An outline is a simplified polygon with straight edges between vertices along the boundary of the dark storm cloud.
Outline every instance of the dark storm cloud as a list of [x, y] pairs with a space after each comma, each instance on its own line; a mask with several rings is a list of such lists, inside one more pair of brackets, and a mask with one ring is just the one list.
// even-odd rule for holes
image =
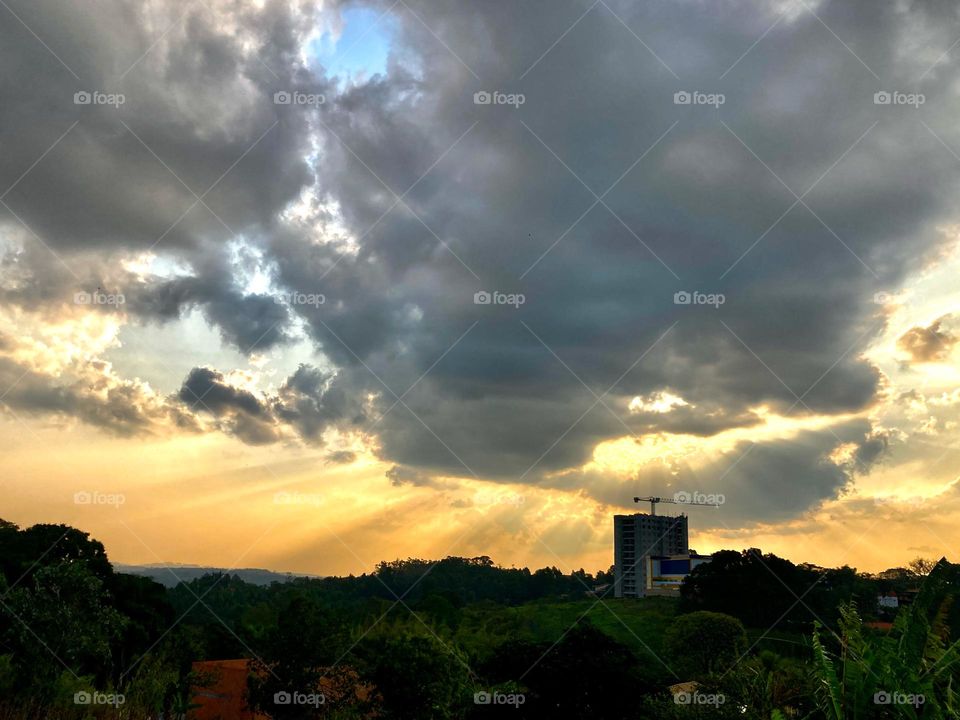
[[229, 384], [221, 373], [209, 368], [193, 368], [176, 396], [190, 413], [209, 414], [215, 418], [221, 430], [253, 445], [267, 444], [279, 440], [281, 436], [265, 404], [251, 392]]
[[[278, 274], [292, 287], [310, 288], [318, 275], [344, 305], [306, 318], [316, 339], [355, 385], [379, 391], [388, 407], [472, 325], [477, 325], [379, 425], [384, 455], [408, 466], [507, 478], [579, 464], [602, 438], [660, 430], [706, 434], [755, 422], [751, 409], [761, 405], [793, 414], [862, 412], [878, 397], [879, 375], [859, 354], [884, 323], [872, 301], [875, 292], [896, 285], [939, 240], [934, 226], [953, 212], [959, 167], [920, 121], [950, 143], [956, 136], [947, 119], [953, 107], [947, 64], [923, 75], [936, 58], [909, 52], [920, 43], [951, 45], [942, 25], [957, 14], [945, 5], [916, 4], [908, 18], [895, 8], [821, 3], [815, 11], [851, 48], [847, 49], [808, 11], [796, 10], [723, 78], [719, 79], [787, 7], [770, 4], [676, 4], [655, 10], [621, 2], [595, 8], [538, 63], [537, 59], [585, 11], [572, 5], [490, 3], [439, 8], [412, 1], [398, 16], [401, 32], [389, 72], [345, 93], [323, 109], [321, 189], [339, 198], [345, 219], [362, 239], [357, 255], [337, 256], [277, 239]], [[659, 418], [625, 412], [631, 396], [670, 387], [692, 406]], [[927, 94], [923, 108], [875, 105], [874, 92], [902, 88]], [[473, 291], [524, 292], [527, 302], [519, 308], [474, 305]], [[473, 92], [498, 89], [527, 95], [521, 108], [473, 104]], [[727, 100], [720, 109], [673, 104], [675, 91], [723, 92]], [[681, 290], [724, 293], [722, 307], [674, 305], [674, 293]], [[645, 39], [679, 80], [626, 29], [614, 13]], [[601, 205], [584, 185], [600, 195], [629, 169]], [[413, 183], [442, 158], [395, 208], [395, 199]], [[448, 47], [434, 39], [414, 13], [426, 19]], [[631, 165], [676, 122], [676, 126], [635, 166]], [[759, 454], [775, 463], [783, 454]]]
[[855, 470], [864, 474], [879, 460], [885, 455], [889, 448], [890, 438], [888, 433], [880, 432], [873, 432], [866, 436], [859, 443], [854, 457], [855, 463]]
[[[310, 179], [306, 161], [308, 112], [292, 112], [272, 102], [275, 91], [297, 89], [323, 93], [322, 80], [297, 70], [294, 61], [314, 18], [311, 4], [269, 1], [262, 8], [224, 3], [188, 7], [178, 3], [137, 3], [114, 0], [85, 7], [44, 0], [10, 3], [0, 28], [0, 64], [12, 70], [0, 76], [0, 136], [6, 139], [0, 158], [0, 220], [8, 232], [20, 234], [32, 252], [19, 254], [19, 281], [14, 291], [5, 283], [4, 298], [31, 308], [54, 299], [67, 300], [84, 285], [122, 282], [131, 298], [142, 295], [128, 310], [148, 317], [172, 318], [188, 305], [201, 304], [208, 319], [220, 327], [225, 339], [245, 352], [256, 342], [263, 348], [286, 339], [285, 312], [270, 299], [243, 293], [229, 275], [227, 241], [256, 239]], [[170, 255], [193, 275], [189, 278], [143, 289], [119, 267], [120, 259], [145, 250]], [[123, 104], [75, 104], [75, 93], [123, 95]]]
[[234, 411], [239, 411], [252, 416], [263, 417], [267, 415], [267, 409], [253, 393], [233, 386], [225, 381], [223, 374], [209, 368], [194, 368], [189, 374], [178, 394], [179, 399], [186, 404], [200, 408], [218, 416]]
[[[350, 388], [344, 388], [336, 375], [312, 366], [302, 364], [283, 384], [271, 403], [272, 409], [278, 419], [292, 426], [301, 437], [309, 441], [317, 441], [324, 429], [334, 426], [356, 428], [367, 421], [366, 412], [358, 395]], [[342, 455], [340, 462], [346, 461]]]
[[[193, 245], [199, 232], [221, 235], [227, 231], [201, 203], [173, 228], [174, 222], [205, 192], [204, 201], [217, 214], [229, 215], [237, 232], [256, 222], [271, 222], [278, 205], [298, 191], [306, 172], [299, 144], [302, 132], [269, 133], [251, 150], [251, 145], [279, 119], [270, 99], [275, 88], [295, 84], [290, 68], [297, 41], [293, 34], [309, 17], [293, 17], [289, 3], [267, 2], [262, 10], [223, 4], [185, 8], [177, 3], [140, 4], [114, 1], [82, 6], [44, 0], [9, 3], [24, 24], [5, 11], [0, 59], [5, 67], [23, 70], [3, 74], [1, 91], [5, 97], [2, 136], [18, 140], [6, 147], [0, 171], [4, 188], [20, 180], [3, 200], [56, 250], [67, 251], [80, 247], [148, 248], [169, 229], [163, 243], [181, 247]], [[75, 92], [123, 93], [123, 105], [74, 104]], [[19, 177], [62, 135], [62, 140], [26, 176]], [[296, 127], [305, 120], [287, 113], [283, 124]]]
[[[720, 507], [697, 509], [699, 525], [713, 527], [735, 526], [752, 521], [775, 522], [792, 518], [824, 501], [839, 498], [857, 474], [866, 474], [886, 448], [886, 441], [871, 434], [869, 422], [862, 419], [840, 423], [825, 429], [800, 431], [794, 437], [738, 442], [729, 450], [696, 467], [682, 462], [674, 466], [659, 463], [645, 466], [632, 478], [625, 480], [610, 476], [587, 474], [577, 471], [556, 476], [545, 481], [548, 486], [569, 489], [587, 487], [595, 497], [619, 509], [636, 508], [631, 502], [634, 496], [655, 495], [672, 499], [676, 493], [722, 497]], [[849, 443], [853, 447], [852, 460], [837, 457], [834, 452]], [[684, 511], [683, 505], [670, 505], [664, 509], [668, 512]]]
[[[177, 394], [177, 399], [190, 413], [211, 415], [219, 421], [221, 429], [255, 445], [281, 440], [285, 428], [291, 428], [304, 442], [322, 444], [321, 432], [329, 427], [349, 428], [365, 421], [364, 410], [355, 396], [346, 394], [338, 384], [336, 376], [309, 365], [300, 365], [296, 372], [286, 379], [276, 394], [261, 397], [232, 383], [219, 371], [205, 367], [192, 368]], [[334, 453], [329, 458], [335, 462], [348, 462], [347, 455]]]
[[[835, 499], [843, 493], [857, 473], [866, 473], [881, 454], [883, 445], [869, 435], [869, 422], [853, 421], [824, 430], [803, 432], [791, 439], [767, 443], [760, 443], [751, 449], [749, 443], [743, 443], [734, 450], [735, 458], [726, 457], [712, 466], [698, 472], [695, 479], [709, 487], [722, 487], [726, 490], [710, 491], [724, 493], [723, 522], [741, 522], [757, 519], [772, 521], [787, 519], [826, 500]], [[855, 447], [855, 464], [831, 459], [831, 453], [843, 443], [853, 443]], [[730, 462], [742, 456], [741, 460], [732, 468]]]
[[151, 284], [145, 287], [133, 285], [127, 308], [140, 318], [166, 321], [178, 318], [192, 307], [199, 307], [212, 326], [218, 327], [224, 340], [246, 354], [267, 349], [288, 340], [288, 314], [283, 305], [278, 303], [274, 296], [242, 293], [230, 280], [225, 269], [222, 275], [210, 274], [200, 277], [179, 278]]
[[[10, 4], [83, 80], [79, 82], [21, 26], [3, 23], [0, 63], [26, 69], [0, 77], [2, 137], [17, 138], [0, 156], [1, 193], [77, 120], [78, 124], [3, 199], [85, 280], [109, 281], [110, 259], [157, 244], [189, 269], [186, 278], [127, 282], [134, 321], [167, 321], [196, 306], [240, 350], [282, 344], [294, 336], [287, 308], [242, 289], [227, 242], [255, 246], [278, 289], [327, 295], [326, 305], [292, 308], [336, 371], [299, 370], [273, 398], [246, 398], [214, 371], [192, 372], [186, 385], [218, 394], [214, 414], [251, 443], [277, 440], [288, 426], [312, 442], [331, 424], [366, 429], [365, 397], [376, 394], [375, 433], [383, 458], [413, 472], [530, 480], [579, 465], [603, 439], [659, 431], [706, 435], [755, 422], [758, 407], [792, 415], [861, 413], [878, 398], [879, 374], [858, 352], [883, 328], [873, 294], [894, 288], [943, 241], [936, 228], [955, 217], [960, 165], [940, 143], [960, 149], [952, 54], [937, 60], [953, 41], [958, 9], [949, 3], [751, 2], [640, 4], [612, 0], [592, 7], [567, 2], [371, 3], [395, 16], [397, 30], [386, 73], [342, 88], [296, 64], [297, 48], [317, 22], [311, 10], [269, 1], [262, 10], [106, 3], [98, 11], [53, 2]], [[786, 515], [840, 491], [849, 471], [817, 460], [836, 439], [809, 432], [792, 443], [757, 446], [729, 478], [739, 492], [760, 499], [767, 488], [776, 513]], [[77, 283], [55, 262], [24, 258], [10, 303], [69, 298]], [[690, 404], [661, 416], [628, 411], [631, 398], [668, 388]], [[274, 90], [295, 88], [328, 96], [319, 110], [273, 105]], [[74, 91], [99, 88], [128, 95], [120, 109], [74, 105]], [[314, 202], [307, 222], [281, 222], [277, 216], [316, 178]], [[922, 107], [874, 104], [879, 91], [922, 92]], [[474, 92], [524, 93], [523, 106], [475, 105]], [[720, 108], [673, 103], [680, 91], [724, 94]], [[524, 294], [520, 307], [473, 303], [480, 290]], [[720, 307], [673, 303], [681, 291], [724, 294]], [[121, 80], [117, 79], [183, 12], [183, 20]], [[588, 493], [614, 501], [599, 478], [581, 478]], [[1, 205], [5, 225], [26, 233]], [[174, 178], [133, 132], [183, 180]], [[334, 237], [341, 222], [351, 237]]]

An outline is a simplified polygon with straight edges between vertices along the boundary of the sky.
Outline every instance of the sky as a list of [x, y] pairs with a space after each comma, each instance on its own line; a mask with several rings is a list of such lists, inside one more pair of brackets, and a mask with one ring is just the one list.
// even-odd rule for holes
[[432, 3], [425, 0], [197, 2], [105, 0], [84, 8], [51, 0], [7, 0], [0, 13], [0, 517], [21, 525], [61, 521], [92, 533], [117, 563], [177, 562], [327, 574], [365, 573], [381, 560], [487, 555], [504, 566], [606, 569], [612, 562], [612, 515], [637, 511], [634, 496], [710, 498], [714, 506], [660, 504], [657, 512], [689, 514], [691, 543], [698, 552], [758, 547], [796, 561], [880, 571], [920, 556], [955, 558], [960, 532], [960, 284], [959, 9], [953, 3], [808, 0], [632, 3], [625, 0]]

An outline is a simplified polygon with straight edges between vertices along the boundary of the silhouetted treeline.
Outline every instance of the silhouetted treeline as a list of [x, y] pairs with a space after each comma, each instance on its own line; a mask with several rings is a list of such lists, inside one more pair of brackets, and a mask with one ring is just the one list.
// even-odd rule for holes
[[215, 585], [219, 588], [215, 595], [223, 613], [233, 617], [241, 606], [268, 601], [271, 596], [287, 591], [291, 586], [318, 595], [324, 605], [332, 608], [355, 607], [358, 602], [379, 599], [393, 602], [401, 597], [406, 604], [416, 604], [430, 597], [441, 597], [456, 607], [484, 601], [515, 605], [546, 597], [581, 597], [598, 583], [606, 583], [612, 579], [609, 572], [600, 572], [597, 577], [582, 570], [567, 574], [553, 567], [536, 570], [497, 567], [488, 556], [471, 558], [449, 557], [439, 561], [415, 559], [380, 562], [373, 573], [358, 576], [315, 578], [299, 578], [286, 583], [276, 583], [268, 587], [255, 586], [232, 578], [226, 581], [213, 574], [179, 586], [169, 593], [175, 608], [185, 610], [193, 605], [194, 596]]
[[[68, 525], [38, 525], [24, 529], [0, 520], [0, 719], [5, 720], [72, 720], [109, 716], [108, 709], [75, 705], [77, 693], [120, 693], [125, 697], [124, 718], [184, 717], [198, 689], [214, 680], [191, 669], [195, 660], [248, 659], [251, 668], [247, 703], [278, 720], [307, 718], [462, 719], [491, 717], [508, 709], [512, 718], [649, 718], [659, 720], [699, 717], [769, 720], [775, 717], [882, 718], [884, 711], [863, 700], [893, 682], [904, 684], [951, 717], [952, 689], [959, 680], [960, 570], [949, 563], [922, 561], [874, 575], [796, 564], [758, 550], [721, 551], [684, 581], [681, 599], [616, 600], [593, 589], [611, 583], [610, 573], [498, 567], [489, 557], [383, 561], [372, 573], [356, 576], [300, 579], [260, 587], [228, 574], [211, 574], [168, 589], [149, 579], [114, 572], [102, 544]], [[693, 680], [701, 697], [728, 699], [719, 706], [682, 707], [667, 687]], [[322, 692], [329, 703], [308, 707], [277, 705], [276, 696], [296, 692]], [[918, 601], [899, 612], [877, 609], [876, 595], [889, 592]], [[862, 627], [862, 621], [886, 615], [897, 619], [889, 635]], [[847, 648], [856, 645], [870, 672], [853, 663]], [[854, 714], [830, 713], [848, 706]]]
[[682, 587], [682, 611], [711, 610], [738, 617], [748, 627], [769, 627], [775, 624], [784, 629], [808, 630], [816, 618], [832, 624], [836, 619], [840, 603], [854, 601], [873, 610], [878, 592], [877, 581], [849, 567], [830, 569], [807, 565], [796, 565], [788, 560], [751, 549], [740, 552], [726, 550], [715, 553], [710, 563], [697, 566]]
[[[909, 568], [895, 568], [876, 574], [859, 573], [852, 567], [826, 568], [809, 564], [798, 564], [754, 548], [742, 551], [723, 550], [713, 554], [711, 562], [697, 567], [681, 586], [681, 612], [708, 610], [720, 612], [736, 617], [749, 627], [774, 627], [808, 633], [815, 621], [833, 627], [839, 619], [841, 605], [852, 603], [859, 607], [864, 618], [871, 620], [892, 618], [893, 614], [877, 606], [878, 596], [893, 593], [900, 602], [909, 603], [934, 563], [917, 558]], [[960, 627], [960, 607], [950, 610], [949, 616], [956, 621], [955, 627]]]

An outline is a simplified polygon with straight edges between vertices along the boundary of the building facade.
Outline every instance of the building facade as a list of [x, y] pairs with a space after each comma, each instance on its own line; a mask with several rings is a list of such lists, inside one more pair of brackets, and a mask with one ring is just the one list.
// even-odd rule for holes
[[666, 556], [647, 555], [646, 560], [645, 595], [659, 595], [675, 597], [679, 596], [681, 586], [685, 578], [698, 566], [710, 562], [713, 557], [708, 555], [700, 555], [690, 550], [689, 554]]
[[639, 513], [630, 515], [614, 515], [614, 596], [618, 598], [625, 597], [642, 597], [647, 593], [648, 556], [666, 556], [689, 555], [688, 536], [688, 520], [686, 515], [664, 516]]

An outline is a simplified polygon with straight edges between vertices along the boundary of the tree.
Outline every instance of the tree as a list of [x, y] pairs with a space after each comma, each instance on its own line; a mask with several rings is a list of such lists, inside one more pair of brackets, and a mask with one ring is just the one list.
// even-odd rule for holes
[[[346, 637], [342, 627], [311, 598], [301, 595], [294, 595], [277, 617], [276, 627], [268, 635], [268, 640], [260, 657], [254, 661], [252, 674], [249, 681], [249, 705], [277, 719], [321, 717], [330, 710], [326, 696], [333, 680], [327, 683], [322, 682], [334, 677], [328, 669], [342, 656]], [[304, 697], [304, 702], [277, 704], [276, 698], [287, 697]]]
[[[0, 520], [0, 651], [0, 698], [7, 698], [29, 715], [31, 707], [43, 712], [60, 697], [72, 701], [72, 692], [117, 688], [129, 694], [127, 707], [159, 712], [181, 690], [195, 653], [185, 661], [181, 654], [173, 658], [166, 648], [175, 644], [182, 631], [168, 632], [174, 620], [164, 587], [148, 579], [114, 572], [102, 544], [83, 532], [66, 525], [39, 524], [23, 530], [11, 523]], [[132, 678], [118, 673], [129, 670], [151, 650]]]
[[594, 582], [598, 585], [611, 584], [614, 582], [614, 572], [615, 568], [612, 564], [606, 571], [601, 570], [597, 572]]
[[49, 696], [59, 676], [66, 671], [77, 676], [89, 675], [102, 684], [111, 677], [112, 660], [111, 645], [117, 640], [126, 624], [125, 618], [109, 605], [109, 598], [101, 581], [80, 562], [62, 562], [35, 570], [30, 580], [11, 590], [0, 608], [7, 617], [5, 644], [11, 649], [19, 687], [42, 696]]
[[353, 655], [362, 678], [372, 685], [382, 717], [398, 720], [444, 720], [463, 717], [466, 709], [472, 700], [473, 687], [465, 657], [454, 648], [432, 636], [381, 637], [362, 641]]
[[107, 587], [115, 609], [128, 619], [124, 632], [117, 645], [115, 652], [118, 665], [125, 669], [149, 650], [155, 647], [155, 642], [165, 635], [176, 619], [166, 596], [165, 588], [149, 578], [115, 572], [111, 577]]
[[664, 650], [672, 670], [685, 680], [703, 677], [715, 672], [725, 672], [741, 659], [747, 648], [746, 634], [742, 623], [736, 618], [725, 614], [706, 611], [699, 611], [677, 617], [667, 630], [664, 641]]
[[[500, 646], [491, 659], [481, 667], [483, 674], [490, 684], [484, 690], [500, 689], [505, 693], [523, 692], [524, 702], [508, 712], [511, 718], [547, 718], [558, 720], [593, 717], [608, 720], [623, 720], [637, 718], [637, 697], [663, 684], [660, 663], [650, 658], [650, 664], [657, 663], [653, 670], [642, 662], [626, 647], [592, 625], [579, 623], [556, 643], [531, 643], [512, 641]], [[480, 717], [506, 717], [505, 708], [490, 705], [476, 714]]]
[[447, 595], [439, 593], [433, 593], [423, 598], [420, 602], [416, 604], [416, 611], [425, 615], [432, 619], [436, 623], [441, 623], [452, 629], [456, 627], [460, 618], [460, 614], [459, 610]]
[[23, 530], [8, 521], [0, 520], [0, 571], [11, 585], [27, 580], [30, 574], [40, 568], [66, 561], [82, 561], [89, 571], [103, 582], [108, 582], [113, 572], [102, 543], [89, 538], [89, 534], [64, 524], [38, 524]]
[[748, 627], [790, 629], [808, 632], [815, 617], [831, 623], [836, 619], [836, 607], [861, 595], [876, 594], [853, 568], [830, 570], [808, 565], [800, 567], [787, 560], [754, 548], [740, 552], [726, 550], [715, 553], [710, 561], [695, 568], [681, 585], [681, 608], [684, 612], [707, 610], [724, 613], [738, 618]]

